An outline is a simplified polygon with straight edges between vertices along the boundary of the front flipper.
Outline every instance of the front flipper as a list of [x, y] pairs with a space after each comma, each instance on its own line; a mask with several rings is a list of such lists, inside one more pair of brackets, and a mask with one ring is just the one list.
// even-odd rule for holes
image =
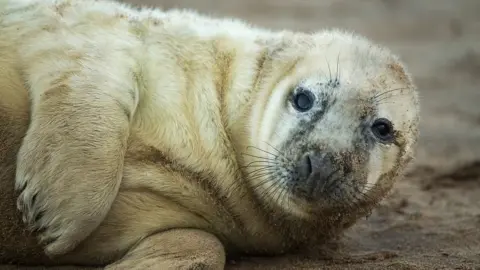
[[216, 237], [204, 231], [192, 229], [174, 229], [150, 236], [141, 241], [138, 245], [133, 248], [119, 261], [107, 266], [105, 269], [111, 270], [115, 269], [126, 269], [130, 270], [139, 269], [163, 269], [167, 270], [174, 269], [181, 269], [190, 270], [199, 269], [219, 270], [224, 269], [226, 260], [224, 247]]
[[23, 218], [30, 228], [39, 232], [39, 241], [46, 245], [45, 251], [48, 256], [62, 255], [72, 250], [95, 230], [107, 214], [118, 192], [122, 177], [124, 157], [126, 151], [130, 125], [138, 99], [138, 94], [127, 71], [114, 74], [110, 71], [101, 70], [101, 65], [86, 62], [65, 74], [59, 74], [53, 78], [46, 75], [35, 82], [30, 89], [32, 100], [31, 123], [18, 154], [15, 189], [21, 192], [16, 204], [23, 214]]

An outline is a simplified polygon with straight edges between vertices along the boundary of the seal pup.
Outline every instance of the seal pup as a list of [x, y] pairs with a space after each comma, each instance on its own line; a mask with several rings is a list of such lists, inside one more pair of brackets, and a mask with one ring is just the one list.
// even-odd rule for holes
[[[184, 10], [137, 9], [117, 2], [85, 0], [1, 0], [0, 49], [6, 57], [1, 67], [17, 75], [11, 78], [3, 72], [2, 97], [10, 98], [13, 93], [28, 92], [29, 106], [2, 106], [8, 118], [1, 124], [9, 152], [19, 146], [16, 167], [15, 187], [19, 194], [17, 204], [28, 227], [36, 232], [45, 251], [54, 263], [123, 266], [162, 265], [165, 269], [196, 264], [223, 269], [226, 254], [280, 254], [325, 241], [343, 231], [369, 212], [388, 192], [413, 155], [413, 148], [418, 135], [418, 99], [414, 83], [398, 58], [386, 49], [352, 33], [335, 30], [307, 33], [261, 29], [238, 20], [213, 18]], [[24, 134], [12, 133], [11, 129], [23, 127], [25, 119], [11, 124], [12, 115], [28, 115], [28, 128]], [[3, 183], [15, 180], [4, 177]], [[15, 227], [6, 221], [5, 228]]]

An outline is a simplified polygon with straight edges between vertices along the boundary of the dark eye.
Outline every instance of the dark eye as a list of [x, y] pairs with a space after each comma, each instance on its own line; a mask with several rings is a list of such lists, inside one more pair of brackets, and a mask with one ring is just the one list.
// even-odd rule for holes
[[380, 118], [376, 120], [375, 120], [371, 127], [371, 129], [373, 133], [380, 141], [385, 142], [391, 142], [394, 138], [394, 133], [393, 124], [388, 120], [384, 118]]
[[301, 112], [304, 112], [309, 110], [313, 107], [315, 98], [314, 96], [310, 91], [302, 89], [298, 92], [294, 94], [292, 101], [293, 105], [295, 109]]

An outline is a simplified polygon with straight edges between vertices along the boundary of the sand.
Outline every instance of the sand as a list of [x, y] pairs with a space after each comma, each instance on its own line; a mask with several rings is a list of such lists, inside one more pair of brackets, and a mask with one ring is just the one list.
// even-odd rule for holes
[[359, 1], [335, 0], [136, 0], [136, 2], [166, 7], [186, 7], [219, 16], [237, 16], [259, 25], [278, 29], [315, 30], [327, 27], [340, 27], [356, 31], [388, 47], [401, 56], [413, 75], [420, 90], [422, 110], [421, 115], [421, 136], [416, 160], [409, 169], [406, 177], [399, 180], [393, 192], [368, 219], [361, 221], [346, 233], [343, 250], [357, 256], [349, 260], [323, 260], [316, 258], [307, 259], [294, 256], [278, 258], [245, 258], [228, 264], [227, 269], [430, 269], [480, 269], [480, 27], [480, 0], [367, 0]]

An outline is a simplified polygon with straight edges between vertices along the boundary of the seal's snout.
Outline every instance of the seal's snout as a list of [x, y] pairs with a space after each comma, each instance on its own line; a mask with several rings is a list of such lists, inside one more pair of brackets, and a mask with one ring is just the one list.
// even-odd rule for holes
[[325, 184], [331, 176], [335, 171], [334, 159], [332, 154], [317, 151], [309, 152], [302, 156], [297, 165], [297, 171], [299, 178], [299, 180], [306, 183], [310, 186], [314, 186], [318, 184]]
[[298, 197], [316, 204], [322, 203], [323, 207], [338, 205], [341, 201], [348, 204], [348, 200], [352, 200], [356, 199], [352, 195], [360, 190], [365, 178], [363, 174], [364, 170], [364, 162], [357, 159], [352, 159], [352, 153], [331, 151], [324, 149], [309, 151], [301, 156], [296, 163], [293, 175], [292, 192]]

